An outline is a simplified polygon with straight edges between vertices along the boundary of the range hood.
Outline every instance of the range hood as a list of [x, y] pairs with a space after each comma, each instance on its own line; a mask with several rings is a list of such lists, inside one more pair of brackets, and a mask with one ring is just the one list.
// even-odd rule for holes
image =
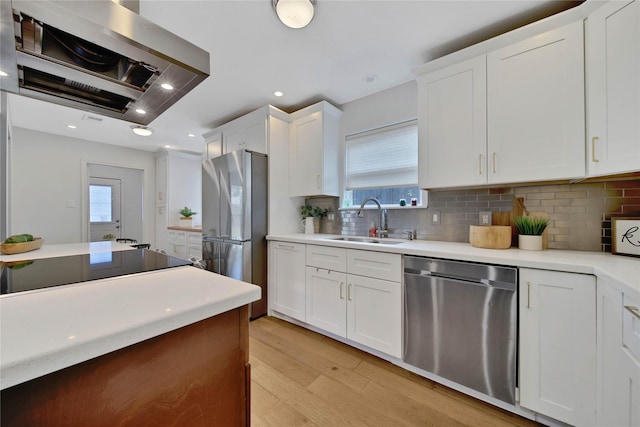
[[[109, 0], [67, 1], [51, 0], [35, 1], [13, 0], [0, 0], [0, 69], [9, 75], [0, 78], [0, 89], [39, 99], [144, 125], [148, 124], [202, 81], [209, 75], [209, 53], [160, 27], [123, 6]], [[168, 84], [174, 89], [165, 89]], [[145, 115], [135, 111], [143, 110]]]

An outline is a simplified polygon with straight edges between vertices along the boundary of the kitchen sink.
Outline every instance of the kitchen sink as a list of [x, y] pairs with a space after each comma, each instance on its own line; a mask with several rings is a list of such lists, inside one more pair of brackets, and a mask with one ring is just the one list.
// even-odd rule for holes
[[379, 239], [366, 237], [348, 236], [343, 236], [339, 237], [329, 238], [329, 240], [352, 242], [367, 243], [389, 245], [394, 245], [404, 243], [403, 241], [396, 241], [384, 239]]

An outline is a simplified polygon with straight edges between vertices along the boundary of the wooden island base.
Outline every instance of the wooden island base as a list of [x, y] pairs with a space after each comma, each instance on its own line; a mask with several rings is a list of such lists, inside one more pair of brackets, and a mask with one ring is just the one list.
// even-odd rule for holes
[[165, 334], [9, 388], [1, 391], [1, 424], [8, 426], [110, 426], [250, 426], [250, 366], [248, 362], [248, 307], [244, 306]]

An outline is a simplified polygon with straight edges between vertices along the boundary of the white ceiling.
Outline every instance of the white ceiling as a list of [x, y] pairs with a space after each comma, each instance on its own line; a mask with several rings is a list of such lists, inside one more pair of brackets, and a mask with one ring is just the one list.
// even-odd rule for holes
[[[413, 80], [411, 69], [430, 60], [575, 5], [578, 2], [557, 0], [447, 1], [416, 0], [410, 1], [386, 0], [318, 0], [314, 19], [308, 27], [298, 30], [290, 29], [279, 22], [269, 0], [140, 0], [141, 15], [210, 52], [212, 75], [149, 125], [155, 132], [151, 137], [138, 137], [131, 132], [130, 123], [90, 113], [103, 121], [83, 120], [85, 112], [17, 96], [10, 97], [11, 118], [13, 125], [57, 134], [154, 151], [168, 145], [178, 150], [201, 153], [204, 149], [202, 133], [268, 103], [289, 113], [324, 98], [337, 106], [368, 95]], [[376, 75], [378, 80], [367, 84], [365, 77]], [[276, 89], [285, 93], [280, 99], [272, 94]], [[67, 128], [68, 124], [76, 125], [76, 129]]]

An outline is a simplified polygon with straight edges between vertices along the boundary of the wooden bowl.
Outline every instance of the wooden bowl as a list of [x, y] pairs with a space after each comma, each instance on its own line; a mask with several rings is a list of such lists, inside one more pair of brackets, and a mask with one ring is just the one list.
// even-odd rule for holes
[[16, 243], [4, 243], [0, 244], [0, 253], [5, 255], [9, 255], [22, 253], [31, 251], [39, 249], [44, 244], [44, 239], [39, 237], [35, 237], [33, 241], [28, 242]]
[[471, 225], [470, 230], [469, 239], [472, 246], [481, 248], [498, 249], [508, 249], [511, 245], [511, 226], [479, 226]]

